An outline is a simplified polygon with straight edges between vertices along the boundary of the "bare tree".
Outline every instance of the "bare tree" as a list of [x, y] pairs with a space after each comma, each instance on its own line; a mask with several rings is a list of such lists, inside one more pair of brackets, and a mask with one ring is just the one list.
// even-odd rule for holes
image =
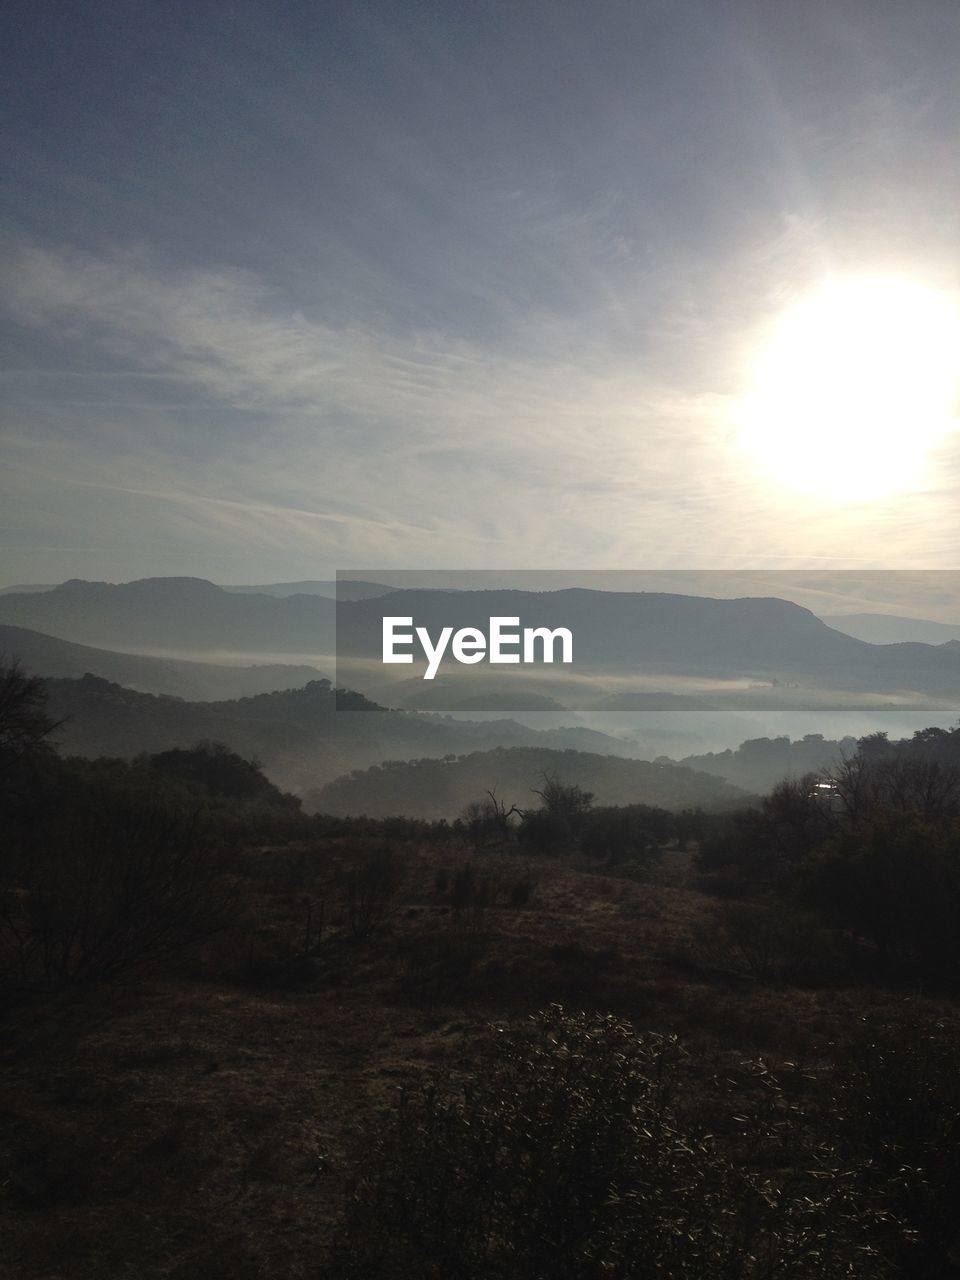
[[13, 765], [27, 755], [52, 749], [49, 740], [59, 725], [47, 715], [45, 708], [46, 699], [42, 681], [37, 676], [26, 676], [17, 659], [7, 662], [6, 655], [0, 655], [0, 769], [6, 771]]
[[498, 799], [495, 788], [486, 790], [486, 799], [471, 802], [465, 807], [462, 816], [476, 848], [494, 842], [507, 843], [511, 838], [511, 826], [510, 819], [515, 815], [523, 818], [523, 811], [514, 804], [508, 807], [506, 801]]

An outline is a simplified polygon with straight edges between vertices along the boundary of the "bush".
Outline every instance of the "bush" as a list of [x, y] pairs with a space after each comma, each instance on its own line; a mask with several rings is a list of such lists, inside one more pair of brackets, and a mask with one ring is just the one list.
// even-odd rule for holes
[[746, 1115], [744, 1096], [737, 1096], [724, 1122], [732, 1132], [726, 1152], [694, 1119], [684, 1053], [674, 1037], [638, 1034], [611, 1017], [566, 1014], [556, 1006], [535, 1018], [528, 1032], [496, 1031], [462, 1088], [432, 1084], [407, 1097], [379, 1127], [337, 1239], [333, 1275], [368, 1280], [490, 1280], [644, 1280], [703, 1280], [708, 1277], [872, 1280], [885, 1272], [871, 1239], [882, 1217], [851, 1165], [843, 1166], [831, 1146], [816, 1141], [769, 1074], [757, 1067], [748, 1083], [762, 1102]]
[[955, 819], [929, 822], [910, 815], [886, 814], [837, 835], [797, 879], [797, 890], [837, 925], [872, 943], [883, 961], [912, 967], [929, 987], [955, 991], [960, 989], [960, 931], [956, 928], [960, 904], [960, 826]]
[[3, 666], [3, 655], [0, 655], [0, 778], [5, 780], [14, 766], [32, 755], [52, 752], [50, 737], [59, 726], [46, 714], [46, 696], [43, 683], [38, 677], [25, 675], [17, 661]]
[[564, 818], [545, 809], [526, 811], [518, 829], [518, 839], [524, 846], [537, 853], [550, 854], [566, 852], [572, 847], [572, 839], [568, 822]]
[[598, 858], [605, 858], [613, 865], [629, 860], [652, 865], [659, 857], [658, 842], [669, 838], [672, 825], [668, 812], [641, 805], [610, 807], [594, 810], [589, 816], [581, 836], [581, 847], [586, 854]]
[[713, 944], [717, 959], [723, 966], [762, 982], [795, 982], [822, 979], [837, 968], [841, 959], [830, 935], [816, 915], [795, 910], [777, 903], [726, 902], [717, 912], [718, 925]]
[[193, 785], [209, 795], [238, 800], [256, 801], [297, 811], [301, 802], [296, 796], [282, 792], [269, 781], [256, 760], [247, 760], [219, 742], [201, 742], [189, 749], [176, 748], [145, 757], [146, 766], [158, 773]]
[[956, 1207], [960, 1197], [960, 1024], [955, 1011], [948, 1014], [906, 1002], [899, 1010], [861, 1018], [837, 1050], [835, 1113], [840, 1143], [868, 1158], [889, 1178], [891, 1206], [913, 1232], [912, 1244], [899, 1250], [903, 1275], [938, 1276], [954, 1274], [957, 1257]]
[[179, 799], [147, 785], [133, 786], [124, 773], [117, 778], [88, 776], [81, 787], [63, 779], [55, 804], [21, 836], [0, 870], [0, 980], [8, 987], [48, 992], [80, 982], [116, 977], [174, 956], [228, 924], [231, 913], [223, 853], [214, 844], [200, 812], [184, 805]]
[[539, 852], [566, 852], [574, 847], [593, 803], [593, 794], [585, 791], [578, 785], [564, 784], [555, 773], [545, 772], [542, 776], [542, 788], [533, 790], [543, 804], [539, 810], [528, 810], [523, 813], [518, 835], [520, 841]]

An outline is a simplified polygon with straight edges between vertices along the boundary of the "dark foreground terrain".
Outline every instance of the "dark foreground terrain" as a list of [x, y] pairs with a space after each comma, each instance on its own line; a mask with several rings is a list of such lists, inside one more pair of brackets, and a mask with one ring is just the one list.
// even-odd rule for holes
[[[3, 1056], [2, 1216], [6, 1275], [20, 1277], [309, 1277], [347, 1260], [336, 1251], [390, 1243], [396, 1208], [372, 1205], [363, 1228], [343, 1226], [361, 1172], [373, 1158], [368, 1129], [379, 1135], [429, 1077], [457, 1094], [490, 1052], [490, 1041], [551, 1005], [629, 1020], [638, 1032], [681, 1037], [681, 1106], [692, 1134], [715, 1133], [736, 1152], [751, 1108], [767, 1109], [776, 1075], [776, 1124], [797, 1126], [780, 1140], [779, 1162], [830, 1142], [820, 1188], [837, 1160], [865, 1183], [860, 1212], [870, 1220], [849, 1248], [885, 1247], [891, 1264], [918, 1265], [919, 1252], [882, 1221], [883, 1206], [900, 1193], [880, 1185], [891, 1173], [864, 1174], [861, 1163], [877, 1146], [883, 1126], [876, 1116], [857, 1117], [859, 1150], [837, 1138], [836, 1100], [865, 1069], [870, 1083], [911, 1126], [932, 1100], [914, 1097], [901, 1065], [870, 1064], [873, 1031], [927, 1063], [944, 1035], [957, 1045], [956, 1013], [948, 1003], [857, 985], [809, 985], [759, 978], [720, 924], [717, 900], [701, 892], [679, 853], [652, 882], [604, 873], [582, 859], [483, 854], [481, 875], [490, 878], [489, 900], [454, 908], [450, 891], [462, 869], [479, 865], [458, 849], [403, 847], [404, 877], [387, 919], [368, 938], [352, 936], [342, 890], [363, 842], [337, 839], [245, 852], [237, 920], [177, 973], [95, 987], [8, 1011]], [[746, 1265], [731, 1274], [883, 1274], [879, 1260], [864, 1253], [857, 1270], [807, 1268], [769, 1271]], [[949, 1274], [942, 1223], [935, 1227], [939, 1269], [899, 1274]], [[843, 1227], [845, 1211], [828, 1184], [827, 1227]], [[904, 1025], [932, 1038], [933, 1048], [898, 1038]], [[394, 1274], [384, 1258], [375, 1258], [357, 1274]], [[571, 1087], [591, 1088], [587, 1067], [572, 1074]], [[411, 1139], [411, 1160], [423, 1160], [423, 1134]], [[421, 1255], [423, 1275], [450, 1274]], [[579, 1269], [555, 1274], [596, 1274], [583, 1258]], [[521, 1274], [491, 1264], [490, 1275]], [[532, 1169], [535, 1184], [550, 1170]], [[777, 1164], [760, 1174], [783, 1176]]]
[[734, 815], [673, 814], [641, 806], [601, 809], [573, 782], [545, 775], [537, 806], [519, 816], [483, 797], [455, 824], [306, 816], [252, 764], [213, 743], [129, 762], [60, 760], [48, 748], [38, 686], [25, 682], [19, 715], [5, 725], [0, 970], [4, 1030], [0, 1068], [0, 1232], [3, 1276], [23, 1280], [363, 1277], [592, 1278], [945, 1277], [960, 1274], [955, 1210], [960, 1184], [956, 913], [960, 892], [955, 736], [934, 733], [904, 749], [866, 740], [845, 775], [824, 788], [807, 778]]

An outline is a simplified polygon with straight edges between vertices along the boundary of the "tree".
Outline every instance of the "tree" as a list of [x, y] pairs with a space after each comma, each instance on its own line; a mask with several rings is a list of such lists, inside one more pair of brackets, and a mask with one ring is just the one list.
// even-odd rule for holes
[[896, 752], [890, 743], [882, 749], [870, 744], [870, 739], [861, 739], [858, 753], [841, 761], [830, 777], [848, 823], [852, 828], [871, 821], [882, 813], [914, 814], [925, 821], [960, 815], [960, 768], [953, 762], [932, 757], [928, 748], [937, 738], [915, 734], [913, 739], [900, 745]]
[[497, 842], [508, 843], [511, 838], [511, 818], [515, 815], [522, 817], [522, 812], [515, 804], [508, 807], [506, 801], [498, 799], [495, 786], [492, 790], [486, 790], [486, 799], [470, 802], [465, 808], [461, 816], [475, 847]]
[[211, 795], [240, 800], [257, 800], [298, 810], [301, 804], [297, 797], [282, 792], [268, 780], [256, 759], [247, 760], [220, 742], [201, 741], [190, 749], [176, 748], [146, 757], [146, 764], [154, 771], [194, 785]]
[[565, 820], [574, 829], [579, 826], [583, 817], [592, 806], [594, 798], [593, 793], [585, 792], [579, 785], [563, 784], [558, 775], [551, 772], [542, 773], [543, 785], [542, 789], [533, 789], [535, 794], [541, 798], [544, 808], [553, 816]]
[[235, 917], [227, 853], [200, 811], [154, 780], [111, 768], [71, 776], [62, 762], [44, 802], [6, 846], [0, 870], [0, 990], [51, 992], [82, 982], [125, 976], [146, 965], [179, 958], [186, 948], [225, 927]]
[[20, 761], [31, 755], [53, 751], [49, 739], [59, 725], [46, 714], [45, 705], [46, 699], [42, 681], [37, 676], [27, 676], [22, 670], [18, 661], [14, 660], [8, 665], [4, 665], [4, 657], [0, 655], [0, 770], [4, 776]]
[[586, 822], [581, 838], [581, 847], [585, 853], [598, 858], [607, 858], [612, 865], [631, 858], [651, 863], [659, 857], [659, 844], [673, 836], [675, 825], [672, 815], [664, 810], [640, 804], [620, 807], [606, 807], [593, 810]]
[[871, 942], [884, 962], [898, 961], [915, 970], [926, 985], [954, 992], [960, 987], [960, 937], [955, 926], [960, 908], [960, 824], [954, 818], [931, 821], [920, 814], [890, 810], [839, 832], [808, 867], [802, 883], [809, 898], [835, 925]]
[[542, 852], [556, 851], [571, 847], [578, 837], [593, 803], [593, 794], [585, 791], [577, 785], [564, 784], [557, 774], [548, 771], [542, 774], [542, 788], [533, 788], [534, 794], [540, 797], [543, 806], [538, 810], [528, 810], [523, 815], [519, 835], [523, 842]]

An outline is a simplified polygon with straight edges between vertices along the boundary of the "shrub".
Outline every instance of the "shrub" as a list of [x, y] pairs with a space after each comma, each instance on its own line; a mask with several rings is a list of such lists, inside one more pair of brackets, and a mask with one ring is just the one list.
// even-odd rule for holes
[[956, 1267], [956, 1206], [960, 1197], [960, 1025], [957, 1016], [905, 1002], [901, 1008], [861, 1018], [851, 1029], [847, 1039], [837, 1047], [835, 1117], [841, 1144], [869, 1158], [889, 1179], [891, 1206], [912, 1231], [912, 1243], [899, 1250], [903, 1275], [937, 1276], [951, 1274]]
[[643, 1280], [702, 1280], [709, 1277], [873, 1280], [885, 1272], [871, 1240], [881, 1216], [850, 1165], [843, 1166], [831, 1146], [816, 1142], [769, 1075], [758, 1067], [749, 1083], [763, 1103], [747, 1116], [743, 1096], [737, 1096], [725, 1123], [733, 1132], [727, 1151], [694, 1120], [684, 1052], [673, 1036], [638, 1035], [611, 1017], [566, 1014], [556, 1007], [538, 1016], [526, 1033], [494, 1032], [469, 1079], [460, 1088], [432, 1084], [406, 1096], [379, 1128], [336, 1241], [334, 1276], [372, 1280], [482, 1280]]
[[929, 986], [954, 991], [960, 987], [960, 932], [956, 929], [960, 906], [960, 826], [954, 819], [931, 823], [909, 815], [887, 814], [837, 835], [797, 881], [798, 890], [838, 925], [873, 943], [883, 959], [912, 965]]
[[16, 660], [4, 666], [4, 657], [0, 654], [0, 775], [5, 780], [13, 766], [31, 755], [49, 753], [52, 749], [50, 738], [58, 726], [46, 713], [46, 697], [43, 683], [38, 677], [25, 675]]
[[590, 856], [607, 859], [611, 864], [623, 863], [627, 859], [652, 865], [659, 857], [658, 843], [670, 837], [672, 824], [670, 813], [643, 805], [631, 805], [620, 807], [607, 807], [595, 810], [589, 816], [581, 836], [581, 849]]
[[761, 903], [727, 902], [718, 911], [718, 928], [714, 942], [720, 962], [729, 968], [763, 982], [794, 982], [822, 978], [836, 968], [840, 959], [830, 935], [817, 916], [792, 909], [777, 902]]
[[300, 807], [300, 800], [295, 796], [282, 792], [269, 781], [256, 760], [247, 760], [220, 742], [201, 742], [189, 749], [176, 748], [146, 757], [145, 763], [157, 773], [192, 784], [208, 794], [238, 800], [255, 800], [297, 811]]
[[223, 853], [212, 841], [201, 813], [155, 787], [129, 785], [129, 780], [89, 777], [82, 788], [64, 785], [57, 794], [57, 804], [23, 834], [4, 863], [0, 883], [0, 979], [9, 987], [48, 991], [85, 981], [116, 977], [169, 958], [227, 925], [231, 913]]

